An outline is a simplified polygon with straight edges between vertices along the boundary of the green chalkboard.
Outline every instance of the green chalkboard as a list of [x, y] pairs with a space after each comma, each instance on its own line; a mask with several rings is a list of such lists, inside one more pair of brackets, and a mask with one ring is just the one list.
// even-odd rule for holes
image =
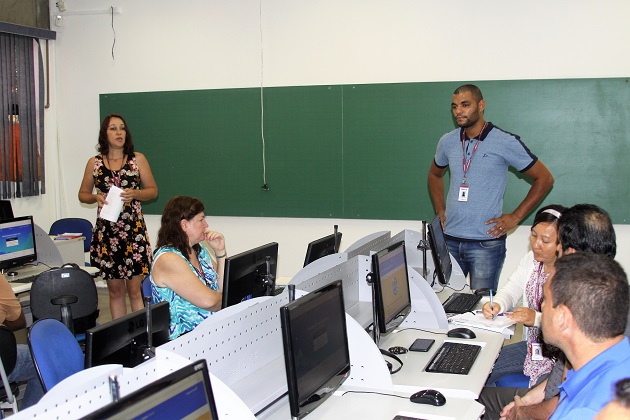
[[[136, 149], [147, 155], [159, 187], [159, 199], [144, 205], [145, 213], [160, 214], [165, 203], [174, 195], [193, 195], [202, 198], [210, 215], [327, 218], [417, 220], [431, 217], [433, 210], [427, 187], [427, 176], [438, 139], [445, 133], [456, 128], [450, 113], [451, 92], [463, 82], [384, 84], [287, 87], [264, 88], [262, 107], [260, 88], [105, 94], [100, 95], [100, 117], [117, 112], [125, 117], [133, 134]], [[609, 211], [615, 223], [630, 223], [630, 211], [626, 203], [630, 197], [630, 166], [626, 162], [630, 154], [630, 84], [627, 78], [605, 79], [486, 81], [477, 82], [487, 102], [485, 118], [501, 128], [519, 135], [525, 143], [552, 171], [557, 182], [544, 202], [571, 205], [580, 202], [596, 203]], [[530, 184], [516, 172], [509, 178], [503, 210], [512, 211], [526, 194]], [[265, 178], [269, 189], [262, 189]]]

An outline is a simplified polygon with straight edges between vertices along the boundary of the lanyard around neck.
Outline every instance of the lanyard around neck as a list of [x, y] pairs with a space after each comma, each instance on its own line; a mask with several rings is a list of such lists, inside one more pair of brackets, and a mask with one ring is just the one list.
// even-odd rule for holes
[[[466, 175], [469, 169], [474, 155], [478, 148], [481, 137], [483, 133], [486, 128], [488, 123], [486, 122], [483, 127], [476, 139], [477, 141], [474, 146], [470, 157], [467, 161], [466, 158], [465, 146], [466, 138], [465, 129], [462, 130], [461, 139], [462, 137], [462, 161], [464, 180], [464, 184], [466, 181]], [[475, 140], [473, 137], [470, 141]]]

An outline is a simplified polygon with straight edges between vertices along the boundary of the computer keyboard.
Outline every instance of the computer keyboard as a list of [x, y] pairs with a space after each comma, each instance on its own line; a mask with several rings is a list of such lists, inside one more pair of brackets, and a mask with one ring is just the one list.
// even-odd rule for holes
[[451, 342], [444, 342], [427, 366], [425, 370], [429, 372], [459, 374], [468, 374], [480, 351], [481, 347], [477, 345]]
[[8, 281], [11, 283], [20, 283], [24, 284], [26, 283], [30, 283], [34, 282], [38, 275], [34, 275], [34, 276], [23, 277]]
[[481, 295], [464, 293], [454, 293], [443, 303], [443, 307], [446, 313], [450, 313], [459, 314], [471, 311], [476, 307], [477, 303], [481, 300], [482, 296]]

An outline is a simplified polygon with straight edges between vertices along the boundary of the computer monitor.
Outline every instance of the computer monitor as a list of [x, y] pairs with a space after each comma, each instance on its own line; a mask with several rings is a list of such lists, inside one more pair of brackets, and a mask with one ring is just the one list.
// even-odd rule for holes
[[273, 295], [277, 265], [278, 247], [278, 243], [273, 242], [233, 256], [226, 259], [224, 269], [222, 299], [222, 309], [250, 299], [256, 297]]
[[427, 234], [430, 248], [435, 267], [434, 278], [437, 276], [438, 282], [443, 285], [447, 285], [450, 279], [452, 271], [452, 265], [449, 252], [447, 247], [439, 214], [435, 216], [435, 217], [427, 227]]
[[0, 220], [10, 219], [14, 218], [14, 214], [12, 209], [12, 205], [10, 201], [6, 200], [0, 200]]
[[161, 419], [201, 419], [216, 420], [218, 416], [215, 401], [205, 360], [200, 360], [173, 372], [119, 399], [84, 417], [84, 419], [148, 419], [152, 418]]
[[311, 412], [333, 393], [348, 377], [350, 370], [350, 362], [342, 284], [341, 280], [337, 280], [280, 308], [280, 313], [288, 389], [290, 411], [292, 418], [301, 418]]
[[[144, 352], [148, 344], [146, 310], [142, 309], [88, 330], [86, 334], [85, 368], [106, 364], [120, 364], [124, 367], [134, 367], [144, 361]], [[151, 305], [152, 331], [152, 346], [158, 346], [165, 343], [169, 340], [170, 314], [169, 302], [161, 302]]]
[[4, 270], [24, 265], [37, 260], [37, 255], [34, 224], [32, 216], [24, 216], [0, 221], [0, 270]]
[[337, 253], [342, 234], [340, 231], [311, 242], [308, 245], [304, 263], [304, 267], [316, 260], [325, 256]]
[[372, 255], [372, 263], [373, 285], [375, 289], [375, 306], [379, 332], [384, 333], [389, 332], [399, 325], [411, 310], [411, 300], [404, 242], [398, 242]]

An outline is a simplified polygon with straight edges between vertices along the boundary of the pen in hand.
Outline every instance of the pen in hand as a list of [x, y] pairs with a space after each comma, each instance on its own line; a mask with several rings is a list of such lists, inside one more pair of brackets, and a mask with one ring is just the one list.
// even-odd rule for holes
[[491, 288], [489, 293], [490, 295], [490, 308], [492, 312], [492, 320], [496, 319], [495, 318], [495, 315], [493, 311], [494, 311], [493, 298], [493, 291]]

